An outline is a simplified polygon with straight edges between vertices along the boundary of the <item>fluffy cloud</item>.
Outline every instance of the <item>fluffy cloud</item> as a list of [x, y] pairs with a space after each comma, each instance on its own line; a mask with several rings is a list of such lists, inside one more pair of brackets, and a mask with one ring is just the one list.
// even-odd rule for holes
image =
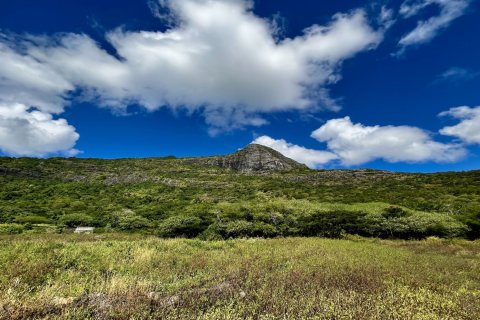
[[401, 38], [399, 45], [404, 48], [408, 46], [425, 43], [430, 41], [441, 31], [449, 26], [451, 22], [463, 15], [468, 7], [471, 0], [407, 0], [402, 5], [400, 9], [400, 14], [405, 18], [412, 17], [420, 13], [421, 10], [431, 5], [437, 5], [440, 9], [440, 14], [427, 20], [418, 21], [416, 28]]
[[443, 112], [439, 116], [450, 116], [461, 121], [459, 124], [452, 126], [447, 126], [440, 130], [440, 134], [456, 137], [467, 143], [476, 144], [480, 144], [480, 106], [472, 107], [463, 106], [461, 107], [451, 108], [449, 111]]
[[271, 148], [279, 152], [288, 157], [306, 165], [312, 168], [317, 168], [330, 162], [338, 158], [335, 154], [327, 151], [321, 151], [317, 150], [309, 149], [293, 144], [289, 143], [282, 139], [277, 140], [272, 138], [268, 136], [262, 136], [255, 139], [252, 143], [260, 144]]
[[25, 38], [17, 43], [18, 38], [6, 37], [0, 34], [0, 102], [10, 104], [21, 103], [30, 106], [35, 106], [45, 112], [54, 113], [58, 113], [63, 111], [63, 107], [67, 102], [64, 96], [67, 92], [74, 89], [74, 85], [57, 72], [48, 64], [37, 60], [31, 55], [23, 51], [24, 45], [32, 45]]
[[[313, 168], [317, 168], [336, 161], [346, 166], [360, 165], [379, 159], [389, 162], [425, 162], [429, 161], [440, 162], [454, 162], [466, 156], [467, 152], [463, 145], [452, 143], [441, 143], [433, 140], [427, 132], [417, 127], [405, 126], [368, 126], [352, 123], [349, 117], [328, 120], [323, 126], [312, 132], [311, 137], [327, 145], [327, 150], [320, 150], [308, 149], [288, 142], [282, 139], [274, 139], [268, 136], [261, 136], [252, 142], [270, 147], [286, 156]], [[443, 128], [442, 133], [456, 136], [466, 139], [473, 143], [480, 143], [480, 107], [475, 109], [464, 107], [452, 109], [445, 113], [464, 120], [459, 126]]]
[[321, 142], [326, 142], [329, 150], [337, 155], [341, 160], [342, 164], [349, 166], [363, 164], [378, 159], [382, 159], [388, 162], [424, 162], [428, 161], [445, 162], [453, 162], [465, 156], [466, 152], [462, 147], [456, 144], [447, 144], [434, 141], [428, 133], [421, 129], [415, 127], [405, 126], [365, 126], [361, 124], [353, 124], [349, 117], [329, 120], [321, 127], [313, 132], [311, 136]]
[[329, 97], [326, 86], [339, 80], [339, 67], [343, 61], [359, 52], [373, 48], [382, 40], [384, 30], [373, 30], [363, 10], [359, 10], [346, 14], [336, 14], [327, 26], [312, 25], [299, 37], [279, 39], [271, 22], [252, 13], [252, 2], [243, 0], [160, 0], [158, 5], [148, 2], [156, 16], [169, 19], [170, 29], [164, 32], [129, 32], [119, 29], [107, 33], [106, 38], [116, 52], [116, 56], [110, 54], [89, 37], [82, 34], [64, 34], [53, 37], [0, 37], [0, 101], [25, 104], [49, 113], [60, 113], [71, 98], [70, 91], [82, 92], [82, 98], [122, 111], [130, 104], [139, 104], [151, 112], [165, 106], [170, 108], [202, 113], [213, 132], [233, 129], [247, 125], [257, 126], [266, 123], [261, 114], [289, 110], [311, 110], [321, 106], [332, 109], [338, 108]]
[[20, 104], [14, 104], [10, 105], [0, 104], [0, 151], [6, 154], [16, 156], [45, 156], [52, 153], [61, 153], [65, 155], [72, 156], [79, 152], [73, 148], [79, 136], [74, 127], [70, 126], [65, 119], [59, 119], [55, 120], [50, 114], [35, 110], [29, 110], [27, 106]]

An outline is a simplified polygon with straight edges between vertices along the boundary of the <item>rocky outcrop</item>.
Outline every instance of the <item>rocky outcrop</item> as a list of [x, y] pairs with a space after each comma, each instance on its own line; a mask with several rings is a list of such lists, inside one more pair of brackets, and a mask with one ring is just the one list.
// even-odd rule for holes
[[295, 161], [268, 147], [257, 144], [250, 144], [244, 148], [231, 154], [223, 156], [215, 156], [200, 158], [189, 158], [184, 160], [189, 163], [204, 166], [214, 166], [231, 169], [236, 171], [245, 172], [261, 172], [284, 171], [295, 169], [307, 169], [308, 167]]
[[224, 156], [212, 157], [207, 160], [209, 164], [244, 172], [278, 171], [290, 170], [298, 168], [307, 168], [306, 166], [297, 162], [266, 146], [255, 144], [249, 144], [247, 147], [229, 155]]

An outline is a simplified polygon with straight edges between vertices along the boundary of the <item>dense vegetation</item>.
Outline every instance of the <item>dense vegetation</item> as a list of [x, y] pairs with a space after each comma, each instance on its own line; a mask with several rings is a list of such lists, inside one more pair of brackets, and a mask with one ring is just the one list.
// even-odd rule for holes
[[317, 238], [294, 238], [206, 241], [179, 239], [165, 240], [149, 236], [123, 234], [114, 235], [39, 235], [3, 236], [0, 240], [0, 319], [290, 319], [480, 319], [480, 313], [480, 245], [478, 241], [428, 239], [421, 241], [412, 241], [365, 239], [349, 236], [348, 241]]
[[97, 232], [109, 231], [140, 232], [169, 237], [182, 236], [206, 239], [226, 239], [236, 237], [316, 236], [337, 237], [349, 234], [387, 238], [424, 238], [428, 236], [478, 238], [480, 234], [480, 171], [427, 174], [413, 174], [368, 170], [323, 170], [317, 171], [299, 168], [292, 171], [248, 174], [206, 165], [199, 159], [178, 159], [170, 158], [108, 160], [55, 158], [46, 160], [23, 158], [0, 158], [0, 234], [52, 232], [62, 232], [77, 226], [95, 226]]

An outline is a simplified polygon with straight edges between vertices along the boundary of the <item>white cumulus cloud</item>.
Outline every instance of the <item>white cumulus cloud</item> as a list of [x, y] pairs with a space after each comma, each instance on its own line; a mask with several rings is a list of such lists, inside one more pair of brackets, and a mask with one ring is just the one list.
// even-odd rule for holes
[[151, 112], [165, 106], [202, 114], [213, 132], [229, 130], [248, 125], [257, 126], [266, 123], [262, 114], [288, 110], [311, 110], [322, 108], [338, 109], [328, 94], [328, 86], [340, 79], [339, 68], [343, 60], [375, 47], [383, 38], [383, 29], [376, 30], [371, 27], [363, 9], [334, 15], [330, 23], [324, 26], [314, 25], [306, 29], [303, 34], [296, 37], [279, 39], [273, 22], [257, 16], [252, 11], [253, 2], [244, 0], [160, 0], [156, 6], [152, 1], [148, 3], [157, 17], [169, 19], [170, 28], [163, 32], [114, 30], [107, 33], [106, 39], [117, 53], [113, 56], [87, 35], [70, 33], [53, 36], [0, 36], [0, 101], [22, 104], [35, 107], [44, 112], [60, 114], [73, 98], [71, 91], [82, 92], [81, 98], [121, 111], [131, 104], [139, 104]]
[[70, 126], [65, 119], [53, 119], [51, 114], [35, 110], [30, 110], [27, 106], [20, 104], [7, 105], [0, 103], [0, 151], [6, 154], [14, 156], [46, 156], [54, 153], [72, 156], [78, 153], [74, 146], [79, 137], [74, 127]]
[[25, 47], [32, 44], [27, 40], [3, 36], [0, 33], [0, 102], [11, 104], [20, 103], [38, 108], [45, 112], [56, 113], [62, 112], [64, 105], [68, 103], [65, 98], [66, 93], [74, 89], [74, 85], [61, 74], [55, 70], [47, 63], [38, 60], [28, 53], [24, 51]]
[[474, 107], [462, 106], [460, 107], [452, 108], [449, 110], [441, 113], [440, 116], [450, 116], [461, 121], [457, 125], [444, 127], [439, 132], [444, 135], [453, 136], [459, 138], [463, 141], [470, 144], [480, 144], [480, 106]]
[[438, 6], [440, 10], [439, 14], [428, 19], [419, 21], [414, 29], [400, 39], [399, 44], [403, 49], [408, 46], [426, 43], [430, 41], [437, 36], [439, 32], [450, 26], [451, 22], [465, 14], [466, 10], [471, 2], [470, 0], [407, 0], [400, 6], [400, 14], [405, 18], [409, 18], [417, 15], [425, 8], [432, 5]]
[[274, 139], [268, 136], [262, 136], [255, 139], [252, 143], [263, 145], [269, 147], [298, 162], [305, 164], [311, 168], [317, 168], [322, 166], [338, 158], [334, 153], [326, 151], [315, 150], [306, 148], [293, 144], [289, 143], [283, 139]]
[[327, 143], [328, 150], [336, 154], [341, 160], [342, 164], [349, 166], [362, 164], [379, 159], [389, 162], [425, 162], [429, 161], [442, 162], [452, 162], [458, 160], [466, 155], [466, 151], [463, 147], [456, 144], [442, 143], [434, 141], [428, 133], [420, 128], [408, 126], [366, 126], [360, 123], [354, 124], [348, 116], [344, 118], [334, 119], [328, 121], [318, 129], [312, 132], [312, 137], [321, 142]]

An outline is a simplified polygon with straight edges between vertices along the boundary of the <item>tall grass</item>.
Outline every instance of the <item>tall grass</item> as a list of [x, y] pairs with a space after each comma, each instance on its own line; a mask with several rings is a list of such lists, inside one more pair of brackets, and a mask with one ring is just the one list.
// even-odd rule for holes
[[167, 240], [137, 235], [33, 235], [5, 236], [0, 238], [0, 319], [285, 319], [480, 319], [480, 242], [430, 239], [423, 241], [386, 241], [353, 237], [347, 240], [336, 240], [315, 238], [241, 239], [225, 241], [208, 241], [177, 239]]

